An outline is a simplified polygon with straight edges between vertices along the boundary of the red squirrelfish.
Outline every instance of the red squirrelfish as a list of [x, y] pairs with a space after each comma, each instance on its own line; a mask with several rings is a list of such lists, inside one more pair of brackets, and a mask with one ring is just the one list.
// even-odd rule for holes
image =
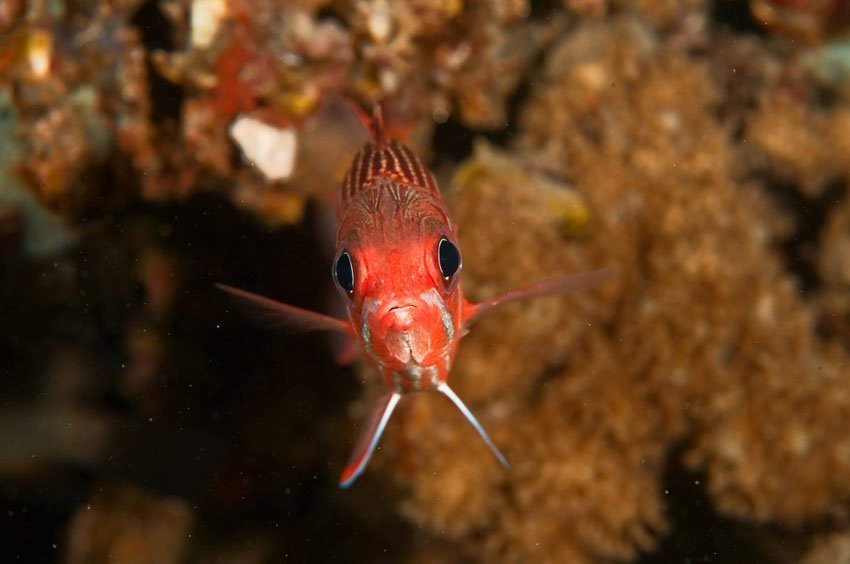
[[306, 331], [334, 330], [355, 338], [366, 357], [385, 382], [387, 392], [376, 403], [340, 479], [340, 485], [347, 488], [364, 471], [401, 396], [412, 392], [437, 391], [449, 399], [472, 425], [499, 462], [507, 469], [508, 463], [476, 418], [448, 384], [448, 376], [460, 339], [483, 314], [500, 305], [522, 299], [594, 287], [610, 275], [609, 269], [562, 276], [527, 286], [479, 304], [470, 303], [464, 298], [461, 281], [462, 259], [455, 226], [433, 175], [407, 146], [384, 135], [380, 108], [375, 108], [371, 138], [355, 156], [339, 192], [337, 248], [332, 270], [333, 280], [346, 305], [349, 319], [344, 320], [301, 309], [225, 285], [218, 285], [243, 304], [286, 325]]

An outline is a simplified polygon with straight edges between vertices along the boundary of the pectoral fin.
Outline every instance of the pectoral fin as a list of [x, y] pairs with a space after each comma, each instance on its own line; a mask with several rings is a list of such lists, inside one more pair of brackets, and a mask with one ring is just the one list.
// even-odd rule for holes
[[328, 316], [292, 306], [252, 293], [222, 284], [215, 284], [218, 288], [230, 295], [254, 320], [267, 327], [293, 333], [319, 331], [340, 331], [353, 337], [353, 332], [348, 321]]
[[476, 304], [468, 304], [464, 315], [465, 319], [464, 327], [468, 327], [488, 312], [493, 309], [508, 303], [543, 296], [560, 294], [592, 288], [611, 278], [617, 270], [612, 268], [595, 270], [560, 276], [525, 286], [484, 302]]
[[341, 475], [339, 482], [340, 487], [347, 488], [361, 475], [367, 465], [396, 406], [401, 396], [399, 393], [393, 392], [384, 396], [377, 401], [365, 426], [361, 432], [355, 447], [344, 470]]
[[332, 334], [331, 339], [330, 346], [333, 358], [337, 366], [348, 366], [354, 363], [359, 357], [360, 353], [360, 349], [358, 345], [357, 340], [349, 335]]
[[464, 403], [446, 383], [441, 383], [436, 389], [448, 398], [461, 412], [464, 416], [475, 429], [484, 441], [494, 456], [505, 469], [509, 469], [509, 464], [504, 456], [494, 444], [487, 433]]

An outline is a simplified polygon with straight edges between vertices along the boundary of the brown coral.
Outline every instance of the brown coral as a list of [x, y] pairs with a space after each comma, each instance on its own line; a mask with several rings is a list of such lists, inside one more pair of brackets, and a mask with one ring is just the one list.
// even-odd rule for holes
[[850, 254], [850, 200], [845, 200], [842, 204], [834, 208], [828, 218], [821, 234], [821, 251], [817, 259], [817, 271], [823, 284], [818, 301], [819, 305], [821, 327], [830, 335], [836, 337], [850, 350], [850, 263], [847, 259]]
[[760, 102], [758, 110], [751, 117], [746, 127], [745, 135], [763, 161], [762, 166], [781, 179], [798, 186], [803, 194], [810, 197], [820, 195], [828, 182], [850, 176], [846, 163], [850, 150], [850, 111], [843, 107], [831, 110], [819, 109], [803, 105], [781, 93], [767, 94]]
[[177, 563], [184, 557], [194, 518], [193, 512], [185, 501], [173, 498], [161, 498], [133, 487], [111, 486], [104, 489], [87, 505], [81, 508], [73, 518], [70, 529], [70, 543], [66, 563], [71, 564], [94, 562], [112, 563], [127, 562], [166, 564]]
[[826, 537], [818, 539], [812, 548], [800, 561], [803, 564], [829, 564], [842, 563], [850, 561], [850, 534], [845, 532], [824, 536]]
[[[810, 312], [770, 248], [769, 233], [752, 219], [770, 212], [748, 188], [737, 186], [737, 155], [715, 113], [719, 95], [706, 66], [684, 55], [659, 49], [640, 25], [623, 19], [610, 24], [585, 24], [549, 55], [545, 76], [529, 103], [518, 146], [530, 157], [513, 157], [510, 170], [479, 155], [474, 165], [493, 172], [464, 179], [453, 201], [465, 251], [466, 279], [476, 296], [556, 273], [604, 265], [618, 265], [619, 277], [597, 292], [528, 304], [482, 322], [464, 342], [453, 378], [461, 394], [486, 407], [481, 414], [512, 462], [512, 470], [500, 480], [462, 423], [439, 408], [411, 421], [402, 433], [419, 437], [407, 513], [420, 522], [443, 531], [449, 514], [455, 537], [480, 542], [489, 555], [510, 561], [564, 561], [564, 557], [627, 559], [651, 547], [666, 527], [659, 473], [675, 442], [687, 439], [689, 464], [708, 475], [707, 489], [720, 511], [742, 518], [795, 525], [827, 516], [844, 516], [850, 496], [850, 445], [843, 430], [850, 426], [850, 385], [840, 376], [848, 355], [816, 341]], [[591, 222], [586, 240], [564, 241], [547, 212], [547, 190], [541, 190], [534, 171], [540, 160], [572, 183], [587, 202]], [[473, 480], [457, 461], [473, 455], [481, 459]]]

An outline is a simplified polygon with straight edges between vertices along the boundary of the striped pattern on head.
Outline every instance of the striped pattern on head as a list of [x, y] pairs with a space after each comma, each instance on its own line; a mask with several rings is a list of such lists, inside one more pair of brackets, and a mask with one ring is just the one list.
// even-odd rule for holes
[[372, 143], [366, 145], [356, 155], [343, 183], [340, 196], [340, 202], [344, 206], [361, 191], [370, 189], [377, 178], [390, 178], [399, 183], [418, 187], [432, 194], [439, 196], [439, 190], [433, 175], [410, 149], [393, 139], [389, 139], [383, 146]]

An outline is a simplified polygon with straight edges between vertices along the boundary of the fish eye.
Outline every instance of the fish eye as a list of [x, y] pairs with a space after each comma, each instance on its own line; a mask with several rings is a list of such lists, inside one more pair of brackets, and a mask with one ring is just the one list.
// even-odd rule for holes
[[351, 258], [347, 250], [344, 250], [336, 260], [333, 266], [333, 273], [335, 280], [339, 286], [349, 294], [353, 293], [354, 289], [354, 273]]
[[461, 266], [461, 259], [460, 252], [457, 246], [446, 238], [444, 237], [438, 242], [438, 257], [440, 270], [446, 281], [457, 273]]

